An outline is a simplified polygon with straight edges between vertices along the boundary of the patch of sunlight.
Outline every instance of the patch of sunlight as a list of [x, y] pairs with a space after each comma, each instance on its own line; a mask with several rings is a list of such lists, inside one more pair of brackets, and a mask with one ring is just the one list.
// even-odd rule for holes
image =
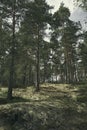
[[31, 95], [30, 99], [35, 100], [44, 100], [50, 97], [46, 95], [47, 96], [38, 95], [40, 94], [36, 94], [32, 96]]
[[0, 128], [0, 130], [5, 130], [2, 125]]
[[0, 97], [4, 97], [5, 96], [6, 97], [7, 92], [7, 88], [2, 87], [1, 89], [0, 87]]
[[78, 104], [77, 111], [80, 112], [84, 111], [84, 107], [87, 106], [83, 103], [79, 105]]
[[75, 100], [77, 100], [77, 97], [75, 93], [72, 94], [72, 99]]

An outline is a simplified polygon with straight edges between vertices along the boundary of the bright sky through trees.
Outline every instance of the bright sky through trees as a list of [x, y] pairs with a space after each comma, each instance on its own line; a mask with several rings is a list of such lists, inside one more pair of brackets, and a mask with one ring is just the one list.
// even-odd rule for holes
[[52, 5], [53, 7], [54, 5], [54, 9], [53, 12], [57, 10], [60, 5], [61, 1], [62, 2], [66, 5], [65, 6], [69, 8], [72, 13], [75, 7], [73, 0], [47, 0], [48, 4]]
[[56, 10], [58, 10], [59, 7], [62, 2], [64, 3], [66, 7], [68, 7], [71, 13], [70, 19], [76, 22], [80, 21], [84, 30], [85, 28], [87, 31], [86, 27], [87, 28], [85, 24], [87, 23], [87, 13], [79, 7], [77, 6], [75, 2], [77, 1], [73, 0], [45, 0], [47, 1], [49, 5], [53, 6], [55, 8], [52, 10], [53, 14]]

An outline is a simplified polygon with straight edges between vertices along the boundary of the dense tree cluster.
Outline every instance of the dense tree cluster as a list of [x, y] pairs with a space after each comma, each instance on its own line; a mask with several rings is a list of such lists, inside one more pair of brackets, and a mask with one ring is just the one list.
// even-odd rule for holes
[[[69, 19], [70, 15], [70, 13], [69, 9], [65, 7], [63, 3], [61, 4], [59, 9], [53, 15], [51, 12], [52, 7], [51, 7], [47, 4], [45, 0], [35, 0], [31, 1], [27, 0], [9, 0], [11, 1], [4, 0], [0, 0], [0, 84], [3, 85], [8, 86], [8, 98], [11, 99], [12, 97], [12, 88], [15, 87], [24, 87], [31, 85], [35, 85], [37, 92], [40, 88], [40, 83], [47, 82], [53, 82], [70, 83], [74, 83], [82, 81], [86, 81], [87, 71], [87, 36], [87, 32], [82, 33], [81, 27], [80, 23], [76, 23], [72, 21]], [[47, 34], [46, 31], [50, 31], [50, 38]], [[49, 42], [45, 40], [46, 38], [47, 37], [49, 38]]]

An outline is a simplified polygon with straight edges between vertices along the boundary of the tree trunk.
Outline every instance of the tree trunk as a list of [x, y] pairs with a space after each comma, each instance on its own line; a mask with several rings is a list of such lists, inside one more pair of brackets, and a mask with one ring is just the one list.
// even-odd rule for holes
[[14, 83], [13, 85], [14, 79], [14, 64], [15, 50], [15, 0], [13, 3], [13, 15], [12, 13], [13, 17], [12, 15], [13, 19], [13, 23], [12, 34], [13, 32], [12, 37], [12, 44], [11, 53], [11, 57], [10, 70], [9, 83], [8, 89], [8, 93], [7, 97], [8, 99], [12, 99], [12, 90]]
[[27, 68], [27, 64], [25, 63], [23, 71], [24, 72], [23, 75], [23, 84], [25, 88], [26, 85], [26, 74]]
[[46, 82], [47, 74], [47, 64], [45, 60], [44, 61], [44, 71], [43, 80], [44, 84]]
[[37, 36], [38, 34], [37, 43], [37, 82], [36, 91], [39, 91], [40, 89], [40, 41], [39, 37], [40, 39], [39, 32], [39, 26], [38, 28], [38, 32]]

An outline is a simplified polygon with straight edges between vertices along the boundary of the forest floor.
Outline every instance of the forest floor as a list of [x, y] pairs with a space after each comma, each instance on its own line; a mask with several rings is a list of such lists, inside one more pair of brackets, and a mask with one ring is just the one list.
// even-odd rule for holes
[[11, 101], [7, 101], [6, 99], [7, 89], [5, 88], [0, 88], [0, 130], [87, 130], [87, 85], [81, 85], [53, 84], [46, 84], [48, 83], [41, 85], [41, 88], [40, 92], [35, 92], [35, 88], [33, 87], [28, 87], [24, 89], [14, 89], [13, 94], [15, 98]]

